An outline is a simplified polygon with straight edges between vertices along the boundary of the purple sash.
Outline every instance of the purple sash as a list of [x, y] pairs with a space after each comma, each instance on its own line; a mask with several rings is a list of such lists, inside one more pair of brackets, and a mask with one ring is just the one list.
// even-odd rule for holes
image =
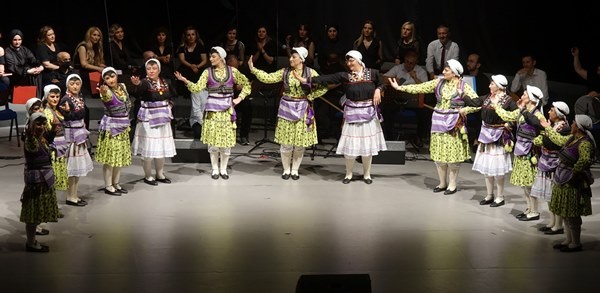
[[229, 96], [221, 97], [216, 97], [212, 94], [209, 94], [206, 104], [205, 111], [214, 112], [219, 112], [228, 110], [231, 107], [232, 103], [232, 99], [233, 93]]
[[155, 127], [164, 125], [170, 123], [172, 118], [173, 118], [171, 109], [169, 105], [167, 100], [153, 102], [145, 101], [141, 101], [141, 106], [138, 113], [138, 120], [144, 122], [148, 122], [151, 127]]
[[55, 137], [52, 144], [52, 148], [56, 150], [56, 157], [58, 158], [63, 157], [66, 153], [68, 148], [68, 144], [64, 136], [59, 136]]
[[500, 140], [504, 131], [504, 127], [491, 127], [484, 123], [482, 126], [478, 140], [479, 142], [487, 144], [496, 142]]
[[278, 117], [290, 121], [297, 121], [302, 119], [308, 108], [309, 104], [308, 100], [304, 98], [294, 98], [287, 96], [283, 96], [280, 101], [278, 112]]
[[89, 135], [89, 131], [85, 128], [85, 124], [83, 119], [79, 120], [67, 121], [68, 120], [63, 121], [64, 132], [65, 134], [64, 136], [67, 143], [74, 143], [77, 145], [84, 143]]
[[538, 169], [543, 172], [554, 172], [557, 167], [559, 163], [559, 160], [558, 151], [552, 151], [548, 149], [544, 148], [542, 148], [541, 153], [541, 155], [538, 162]]
[[372, 100], [362, 101], [355, 101], [347, 100], [344, 104], [344, 118], [347, 123], [359, 123], [368, 122], [372, 120], [377, 116], [377, 112], [373, 104]]
[[459, 110], [453, 109], [441, 109], [435, 108], [432, 115], [432, 120], [431, 133], [445, 133], [449, 132], [454, 129], [458, 120], [459, 116]]
[[130, 121], [128, 117], [112, 117], [104, 114], [100, 122], [99, 131], [110, 131], [111, 136], [114, 137], [123, 132], [130, 126]]

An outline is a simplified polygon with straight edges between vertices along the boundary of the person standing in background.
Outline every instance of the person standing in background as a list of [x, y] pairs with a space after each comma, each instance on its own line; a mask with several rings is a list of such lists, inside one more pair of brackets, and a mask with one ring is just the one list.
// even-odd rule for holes
[[433, 79], [443, 71], [446, 65], [447, 60], [452, 60], [450, 59], [458, 60], [460, 51], [459, 45], [455, 42], [451, 40], [450, 28], [442, 23], [436, 28], [437, 35], [437, 39], [430, 42], [427, 47], [426, 64], [426, 69], [429, 74], [429, 79]]

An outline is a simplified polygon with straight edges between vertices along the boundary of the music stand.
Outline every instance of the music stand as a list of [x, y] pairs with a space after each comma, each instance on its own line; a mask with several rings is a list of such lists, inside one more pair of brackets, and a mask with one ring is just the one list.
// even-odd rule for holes
[[250, 153], [263, 144], [267, 143], [278, 144], [272, 140], [268, 139], [268, 123], [267, 123], [269, 115], [268, 110], [268, 101], [269, 97], [274, 98], [282, 84], [280, 83], [270, 84], [266, 84], [258, 82], [253, 82], [253, 85], [256, 84], [256, 88], [252, 91], [255, 92], [263, 99], [263, 138], [255, 142], [255, 146], [254, 146], [247, 152]]

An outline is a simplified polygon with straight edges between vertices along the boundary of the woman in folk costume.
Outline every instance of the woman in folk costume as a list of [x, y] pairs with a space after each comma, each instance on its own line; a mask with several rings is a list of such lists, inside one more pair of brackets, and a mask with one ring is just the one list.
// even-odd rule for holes
[[[134, 96], [139, 97], [140, 101], [140, 108], [137, 114], [137, 123], [133, 140], [131, 144], [132, 154], [141, 156], [143, 162], [144, 178], [144, 182], [149, 185], [156, 186], [158, 182], [170, 184], [171, 180], [165, 176], [164, 171], [165, 158], [176, 156], [176, 151], [171, 124], [173, 118], [172, 109], [174, 105], [173, 99], [178, 96], [170, 80], [161, 78], [159, 75], [161, 71], [160, 61], [154, 58], [150, 58], [145, 63], [146, 77], [142, 79], [136, 76], [131, 76], [132, 87], [130, 91]], [[152, 163], [154, 163], [155, 172], [154, 177], [152, 171]]]
[[104, 193], [111, 195], [120, 195], [129, 192], [120, 185], [120, 176], [122, 167], [131, 165], [131, 149], [129, 137], [130, 128], [129, 111], [131, 103], [125, 84], [117, 82], [117, 71], [112, 67], [106, 67], [102, 72], [102, 77], [104, 84], [99, 87], [100, 97], [104, 105], [105, 113], [100, 121], [96, 160], [103, 165], [103, 175], [105, 184]]
[[283, 82], [284, 91], [279, 103], [277, 124], [274, 141], [280, 144], [280, 151], [283, 168], [282, 179], [287, 180], [290, 176], [294, 180], [299, 180], [299, 170], [306, 148], [318, 143], [312, 101], [327, 92], [327, 88], [311, 91], [310, 86], [301, 84], [291, 73], [297, 74], [309, 79], [318, 76], [317, 72], [304, 64], [309, 52], [303, 47], [294, 47], [289, 58], [289, 66], [272, 73], [268, 73], [253, 66], [253, 61], [249, 59], [248, 64], [252, 72], [260, 82], [272, 84], [272, 83]]
[[[212, 168], [211, 178], [216, 179], [220, 177], [224, 179], [229, 179], [227, 168], [228, 161], [231, 153], [231, 149], [236, 143], [236, 116], [234, 107], [238, 104], [250, 93], [251, 89], [248, 79], [239, 71], [235, 68], [227, 65], [225, 60], [226, 56], [225, 50], [221, 47], [216, 46], [211, 48], [209, 60], [212, 66], [203, 71], [197, 82], [192, 82], [183, 76], [179, 72], [175, 72], [176, 78], [184, 83], [192, 93], [198, 93], [206, 89], [208, 92], [208, 97], [204, 113], [202, 132], [201, 138], [203, 143], [208, 145], [208, 150], [210, 157]], [[234, 98], [234, 85], [241, 85], [242, 89], [238, 97]]]
[[57, 107], [61, 98], [61, 90], [57, 85], [51, 84], [44, 87], [44, 91], [43, 104], [45, 105], [44, 109], [44, 113], [47, 118], [47, 130], [52, 138], [50, 144], [53, 151], [52, 154], [52, 165], [55, 176], [55, 189], [66, 191], [68, 186], [67, 166], [66, 161], [66, 155], [68, 148], [68, 144], [65, 138], [63, 123], [64, 117]]
[[36, 227], [43, 222], [57, 222], [59, 213], [54, 185], [54, 174], [51, 161], [51, 152], [47, 137], [46, 118], [44, 114], [40, 112], [35, 112], [29, 118], [25, 131], [24, 154], [25, 159], [24, 176], [25, 186], [20, 200], [21, 204], [20, 221], [26, 224], [27, 241], [25, 247], [26, 251], [31, 252], [49, 252], [49, 247], [38, 243], [36, 239]]
[[[481, 107], [482, 128], [478, 138], [478, 145], [472, 169], [479, 172], [485, 176], [485, 180], [487, 193], [484, 199], [480, 201], [480, 205], [490, 205], [490, 207], [498, 207], [504, 205], [504, 184], [505, 174], [509, 173], [512, 169], [511, 155], [513, 144], [512, 134], [509, 125], [497, 115], [492, 105], [496, 103], [509, 112], [518, 108], [515, 102], [506, 92], [508, 82], [505, 76], [501, 75], [492, 75], [490, 85], [490, 94], [481, 98], [472, 100], [474, 105]], [[494, 195], [494, 184], [496, 188], [495, 198]], [[469, 96], [464, 99], [469, 100]]]
[[539, 108], [543, 97], [542, 91], [538, 88], [533, 86], [527, 86], [521, 97], [517, 103], [519, 109], [508, 111], [502, 108], [499, 103], [495, 103], [494, 107], [499, 117], [506, 121], [516, 122], [516, 141], [514, 149], [513, 170], [510, 180], [511, 184], [522, 187], [527, 201], [527, 207], [524, 212], [516, 216], [519, 220], [524, 221], [539, 220], [539, 215], [537, 198], [531, 196], [531, 187], [538, 171], [537, 164], [537, 157], [540, 149], [534, 145], [534, 138], [539, 134], [539, 130], [534, 126], [528, 123], [525, 119], [523, 112], [529, 112], [540, 120], [546, 120]]
[[596, 143], [591, 132], [593, 125], [590, 116], [578, 114], [571, 125], [571, 135], [563, 136], [556, 132], [548, 122], [543, 122], [545, 134], [556, 144], [562, 146], [559, 152], [559, 164], [553, 177], [553, 182], [550, 211], [564, 219], [566, 239], [561, 243], [555, 244], [554, 248], [564, 252], [576, 252], [582, 250], [581, 235], [582, 216], [592, 215], [591, 196], [591, 185], [595, 182], [589, 167], [595, 162]]
[[430, 156], [436, 165], [440, 183], [433, 189], [433, 193], [442, 192], [447, 195], [457, 192], [457, 179], [461, 163], [470, 158], [470, 153], [468, 139], [464, 122], [467, 114], [477, 111], [478, 108], [470, 107], [472, 104], [466, 104], [465, 95], [475, 100], [478, 96], [471, 86], [462, 80], [463, 66], [456, 59], [450, 59], [446, 63], [442, 73], [443, 78], [435, 79], [419, 84], [399, 86], [394, 78], [390, 80], [391, 85], [397, 90], [413, 94], [424, 93], [434, 93], [437, 101], [432, 117], [430, 149]]
[[68, 192], [66, 202], [67, 205], [76, 206], [84, 206], [88, 203], [78, 196], [78, 191], [79, 177], [87, 175], [93, 168], [93, 163], [88, 151], [87, 140], [89, 133], [84, 122], [85, 114], [85, 102], [81, 92], [82, 80], [80, 76], [76, 74], [71, 74], [66, 78], [67, 92], [60, 101], [58, 108], [64, 118], [63, 122], [65, 138], [68, 145], [66, 156], [68, 183]]
[[357, 157], [361, 156], [363, 167], [363, 181], [367, 184], [372, 184], [371, 171], [372, 156], [378, 155], [379, 151], [383, 151], [387, 149], [380, 121], [379, 105], [381, 101], [381, 95], [384, 86], [378, 70], [366, 67], [362, 60], [362, 54], [354, 49], [345, 54], [346, 64], [350, 72], [342, 72], [314, 77], [310, 79], [303, 78], [296, 76], [302, 83], [328, 85], [340, 83], [346, 97], [344, 104], [344, 121], [341, 136], [335, 153], [344, 155], [346, 164], [346, 173], [342, 183], [347, 184], [351, 182], [353, 175], [353, 167]]
[[[531, 189], [531, 196], [548, 202], [549, 207], [552, 193], [552, 182], [555, 171], [559, 163], [559, 152], [561, 147], [553, 142], [547, 136], [539, 135], [534, 140], [534, 145], [541, 147], [541, 154], [537, 165], [538, 171]], [[567, 120], [567, 116], [570, 112], [567, 103], [560, 102], [553, 102], [548, 114], [548, 119], [553, 129], [561, 135], [566, 136], [571, 135], [571, 130]], [[550, 223], [537, 229], [547, 235], [560, 234], [564, 233], [563, 225], [563, 221], [561, 217], [551, 213], [551, 219]], [[527, 123], [534, 125], [543, 130], [539, 120], [535, 116], [528, 112], [523, 112]]]

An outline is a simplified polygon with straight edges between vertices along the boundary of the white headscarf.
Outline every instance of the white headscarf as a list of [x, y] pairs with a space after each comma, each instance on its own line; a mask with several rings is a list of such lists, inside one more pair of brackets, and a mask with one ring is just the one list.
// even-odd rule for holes
[[293, 52], [291, 53], [295, 52], [298, 54], [303, 63], [304, 63], [308, 55], [308, 52], [306, 48], [302, 47], [293, 47], [291, 51]]
[[568, 105], [564, 102], [558, 101], [557, 102], [553, 102], [552, 105], [555, 108], [555, 112], [559, 118], [565, 119], [566, 117], [570, 112]]
[[224, 63], [226, 63], [226, 58], [227, 54], [225, 50], [221, 47], [219, 46], [215, 46], [210, 49], [213, 50], [217, 51], [218, 55], [219, 55], [223, 62]]
[[593, 123], [592, 119], [588, 115], [582, 114], [579, 114], [575, 115], [575, 120], [577, 127], [581, 130], [585, 131], [586, 135], [589, 137], [593, 144], [594, 149], [596, 149], [596, 143], [594, 139], [594, 137], [591, 131], [593, 128]]
[[145, 62], [144, 67], [147, 67], [149, 62], [151, 62], [151, 61], [156, 63], [158, 67], [159, 73], [161, 70], [161, 64], [159, 60], [155, 58], [151, 58], [149, 59]]
[[53, 84], [49, 84], [44, 87], [44, 93], [43, 100], [46, 100], [48, 96], [49, 95], [51, 90], [56, 89], [60, 92], [59, 93], [61, 92], [60, 88], [57, 85]]
[[455, 75], [460, 77], [464, 71], [463, 67], [460, 62], [454, 59], [450, 59], [447, 61], [447, 65]]
[[543, 94], [541, 90], [538, 87], [527, 85], [526, 88], [527, 93], [530, 100], [536, 103], [536, 106], [539, 105], [540, 100], [543, 98]]
[[35, 97], [32, 97], [26, 101], [25, 107], [26, 111], [26, 115], [29, 116], [30, 114], [30, 110], [33, 105], [38, 102], [42, 102], [39, 98]]
[[103, 69], [101, 75], [102, 79], [104, 79], [105, 74], [107, 74], [109, 72], [113, 72], [116, 76], [117, 74], [117, 72], [115, 68], [111, 67], [107, 67]]
[[507, 88], [508, 83], [507, 78], [503, 75], [499, 74], [497, 75], [492, 75], [491, 78], [498, 88], [503, 90]]
[[362, 60], [362, 55], [359, 51], [355, 50], [350, 50], [350, 51], [346, 53], [345, 57], [347, 60], [350, 56], [351, 57], [357, 61], [364, 69], [365, 67], [365, 65]]
[[71, 75], [67, 76], [66, 82], [68, 85], [68, 83], [71, 79], [76, 78], [80, 80], [81, 81], [82, 81], [81, 77], [77, 74], [69, 74]]

